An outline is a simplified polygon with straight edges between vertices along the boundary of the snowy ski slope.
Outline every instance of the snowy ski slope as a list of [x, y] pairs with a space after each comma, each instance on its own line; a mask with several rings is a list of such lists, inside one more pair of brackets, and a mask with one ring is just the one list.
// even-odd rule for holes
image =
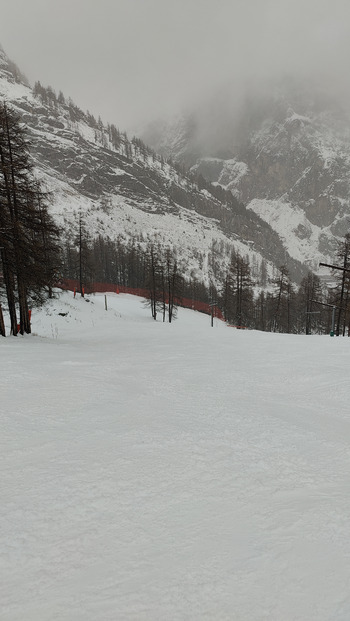
[[181, 308], [178, 320], [171, 325], [153, 321], [138, 297], [109, 295], [106, 313], [103, 294], [83, 300], [67, 292], [33, 315], [33, 335], [0, 340], [1, 422], [0, 618], [4, 621], [178, 621], [182, 620], [289, 621], [347, 621], [350, 617], [350, 474], [349, 340], [315, 336], [292, 336], [231, 329], [220, 322], [210, 328], [210, 317]]

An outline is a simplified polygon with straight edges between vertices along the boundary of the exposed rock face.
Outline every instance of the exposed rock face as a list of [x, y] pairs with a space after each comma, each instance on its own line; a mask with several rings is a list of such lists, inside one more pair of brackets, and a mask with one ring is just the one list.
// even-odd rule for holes
[[304, 210], [311, 223], [324, 227], [330, 226], [336, 218], [345, 216], [344, 204], [350, 188], [349, 178], [350, 148], [348, 125], [344, 123], [345, 134], [339, 135], [330, 114], [317, 114], [312, 109], [308, 111], [309, 116], [301, 116], [288, 107], [283, 121], [277, 122], [272, 118], [266, 121], [261, 129], [251, 135], [246, 146], [240, 149], [239, 157], [248, 165], [248, 172], [241, 181], [237, 188], [241, 199], [246, 203], [255, 198], [261, 198], [275, 200], [281, 198], [292, 205], [296, 205]]
[[[163, 135], [160, 143], [150, 141], [156, 148], [178, 160], [190, 161], [196, 170], [209, 180], [231, 190], [233, 194], [249, 208], [256, 209], [259, 201], [273, 201], [273, 209], [303, 213], [313, 229], [312, 252], [315, 257], [314, 268], [319, 258], [333, 255], [337, 236], [342, 237], [348, 229], [350, 182], [350, 114], [310, 84], [286, 81], [269, 89], [249, 92], [234, 116], [227, 116], [227, 109], [217, 108], [213, 117], [212, 106], [208, 106], [207, 124], [222, 125], [218, 134], [222, 140], [220, 145], [199, 135], [204, 124], [202, 119], [194, 136], [193, 128], [195, 124], [192, 116], [190, 123], [191, 131], [186, 132], [186, 124], [184, 118], [168, 130], [169, 140]], [[306, 238], [305, 223], [300, 222], [300, 226], [283, 233], [281, 227], [277, 230], [290, 251], [301, 240]], [[296, 252], [293, 256], [310, 264], [310, 257]], [[274, 227], [270, 211], [268, 222]], [[176, 144], [181, 144], [181, 148], [176, 153]], [[183, 135], [175, 135], [180, 129]], [[187, 139], [187, 150], [184, 145]]]

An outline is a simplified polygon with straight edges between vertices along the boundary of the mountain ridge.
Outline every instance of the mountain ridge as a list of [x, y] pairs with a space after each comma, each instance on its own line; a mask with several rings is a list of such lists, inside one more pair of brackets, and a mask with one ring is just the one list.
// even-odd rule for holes
[[[151, 238], [165, 245], [176, 247], [182, 256], [182, 264], [186, 277], [195, 277], [204, 282], [217, 281], [218, 275], [225, 267], [233, 250], [247, 256], [257, 266], [266, 261], [270, 277], [279, 264], [287, 263], [293, 280], [299, 281], [306, 272], [302, 265], [290, 258], [277, 234], [254, 212], [247, 209], [229, 193], [203, 182], [201, 188], [197, 181], [198, 175], [186, 173], [166, 162], [138, 138], [130, 139], [113, 125], [104, 125], [101, 119], [96, 120], [89, 112], [85, 113], [61, 93], [57, 96], [51, 87], [44, 88], [38, 83], [31, 89], [20, 72], [2, 50], [0, 54], [0, 95], [20, 114], [28, 134], [34, 163], [39, 176], [53, 196], [52, 212], [68, 242], [72, 237], [72, 231], [78, 227], [78, 213], [83, 211], [87, 226], [92, 236], [100, 235], [108, 239], [137, 237], [141, 243]], [[214, 249], [217, 268], [212, 269]]]
[[[224, 106], [220, 106], [220, 97], [215, 110], [211, 102], [207, 103], [207, 111], [194, 111], [171, 122], [163, 123], [161, 139], [149, 127], [143, 135], [146, 141], [165, 156], [169, 155], [177, 161], [190, 163], [193, 169], [211, 182], [231, 191], [237, 199], [263, 218], [277, 233], [291, 255], [317, 272], [319, 261], [333, 256], [338, 242], [348, 229], [350, 181], [350, 119], [347, 109], [308, 81], [285, 80], [277, 84], [265, 85], [263, 89], [249, 89], [239, 105], [233, 105], [235, 112], [230, 111], [228, 92]], [[204, 125], [217, 127], [218, 142], [208, 139], [202, 130]], [[286, 222], [294, 221], [293, 229], [282, 226], [284, 214]]]

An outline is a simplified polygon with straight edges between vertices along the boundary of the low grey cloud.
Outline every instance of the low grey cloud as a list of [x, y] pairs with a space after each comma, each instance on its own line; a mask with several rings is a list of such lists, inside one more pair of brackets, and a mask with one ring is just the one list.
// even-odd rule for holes
[[16, 0], [1, 8], [0, 42], [9, 56], [16, 62], [32, 83], [38, 80], [71, 97], [80, 106], [124, 129], [173, 112], [213, 94], [225, 82], [238, 82], [247, 78], [264, 78], [286, 73], [323, 80], [333, 88], [349, 91], [348, 62], [350, 51], [350, 3], [345, 0], [99, 0]]

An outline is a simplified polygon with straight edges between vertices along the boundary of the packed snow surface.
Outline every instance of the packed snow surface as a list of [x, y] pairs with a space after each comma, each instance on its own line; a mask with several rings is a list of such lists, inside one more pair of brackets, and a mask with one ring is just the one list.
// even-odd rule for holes
[[1, 402], [0, 609], [1, 621], [165, 621], [189, 620], [282, 621], [348, 621], [350, 617], [350, 436], [349, 339], [315, 336], [279, 335], [231, 329], [219, 321], [211, 329], [209, 316], [182, 309], [175, 323], [154, 322], [139, 298], [123, 295], [108, 295], [108, 311], [104, 309], [104, 295], [80, 299], [68, 292], [33, 314], [32, 336], [0, 339]]

